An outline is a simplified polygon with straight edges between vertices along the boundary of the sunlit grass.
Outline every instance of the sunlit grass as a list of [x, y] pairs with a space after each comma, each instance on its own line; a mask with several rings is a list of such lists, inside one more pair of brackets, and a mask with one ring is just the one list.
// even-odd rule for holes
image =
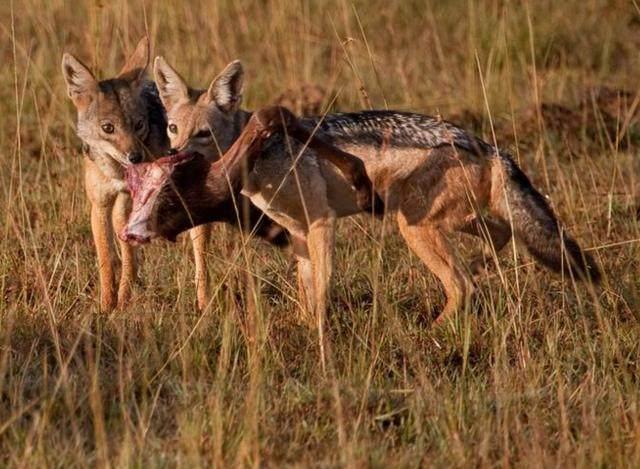
[[[286, 1], [86, 2], [30, 0], [1, 4], [0, 133], [0, 451], [1, 465], [238, 465], [471, 466], [636, 466], [640, 465], [639, 254], [637, 147], [616, 146], [591, 119], [580, 120], [575, 142], [535, 116], [536, 106], [548, 101], [579, 110], [587, 89], [600, 84], [637, 93], [639, 18], [631, 2], [531, 2], [494, 1], [410, 2], [357, 1], [295, 2]], [[414, 110], [447, 118], [465, 111], [480, 118], [476, 130], [491, 142], [493, 121], [499, 143], [510, 148], [571, 230], [604, 267], [603, 287], [595, 292], [531, 264], [529, 258], [509, 247], [488, 278], [481, 281], [471, 309], [440, 330], [429, 328], [444, 299], [439, 283], [408, 250], [388, 219], [383, 223], [361, 216], [339, 222], [329, 323], [331, 367], [325, 374], [320, 366], [317, 333], [300, 324], [295, 278], [288, 254], [252, 240], [247, 259], [240, 234], [230, 227], [218, 227], [208, 253], [215, 300], [202, 314], [196, 310], [190, 244], [158, 243], [141, 250], [141, 280], [130, 309], [108, 315], [98, 313], [95, 263], [78, 141], [73, 132], [74, 110], [66, 98], [59, 65], [65, 49], [87, 60], [102, 78], [114, 73], [147, 28], [154, 47], [196, 84], [205, 87], [230, 59], [241, 58], [246, 68], [245, 105], [253, 109], [271, 102], [285, 89], [315, 82], [327, 90], [325, 104], [341, 110], [380, 107]], [[247, 270], [255, 274], [259, 292], [253, 309], [245, 283]], [[474, 251], [475, 240], [461, 237], [461, 253]]]

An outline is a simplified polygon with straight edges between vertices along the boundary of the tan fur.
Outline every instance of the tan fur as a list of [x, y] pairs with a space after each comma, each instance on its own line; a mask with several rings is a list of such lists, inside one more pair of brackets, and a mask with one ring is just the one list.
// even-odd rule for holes
[[[193, 151], [201, 153], [210, 159], [215, 159], [219, 154], [218, 150], [223, 151], [233, 142], [223, 137], [217, 140], [211, 130], [211, 121], [215, 119], [209, 112], [211, 102], [215, 99], [214, 90], [217, 77], [212, 83], [208, 91], [201, 91], [189, 89], [180, 75], [164, 61], [162, 57], [157, 57], [154, 66], [154, 73], [162, 101], [167, 112], [168, 124], [167, 135], [170, 141], [171, 148], [180, 151]], [[193, 244], [196, 272], [196, 287], [198, 304], [201, 309], [207, 304], [209, 295], [207, 291], [208, 277], [205, 258], [206, 252], [206, 246], [210, 237], [212, 226], [195, 228], [190, 234]], [[209, 131], [204, 138], [192, 139], [193, 131], [204, 130]], [[197, 112], [188, 112], [192, 105], [197, 106]], [[177, 124], [177, 132], [171, 132], [172, 126]]]
[[[123, 170], [129, 163], [128, 156], [136, 152], [147, 158], [152, 158], [168, 150], [163, 128], [160, 136], [153, 134], [146, 123], [148, 117], [143, 110], [147, 108], [136, 95], [136, 91], [144, 82], [149, 61], [149, 40], [144, 36], [116, 78], [109, 80], [111, 88], [119, 92], [118, 99], [114, 99], [114, 94], [100, 91], [100, 85], [88, 69], [77, 59], [69, 54], [64, 54], [62, 67], [70, 98], [78, 110], [78, 134], [90, 149], [85, 155], [85, 188], [91, 204], [91, 225], [98, 261], [101, 309], [108, 311], [117, 306], [123, 308], [127, 305], [137, 270], [134, 248], [125, 242], [118, 242], [121, 259], [121, 272], [117, 295], [115, 291], [114, 267], [115, 259], [112, 252], [112, 239], [126, 224], [131, 202], [126, 190]], [[208, 302], [206, 261], [205, 257], [210, 228], [196, 228], [191, 234], [195, 259], [197, 304], [202, 310]], [[106, 120], [114, 125], [116, 131], [107, 135], [102, 132], [100, 126]], [[146, 126], [136, 131], [134, 127], [139, 122], [145, 122]]]
[[189, 234], [193, 244], [193, 248], [195, 264], [195, 278], [197, 302], [199, 308], [204, 309], [207, 305], [210, 297], [208, 287], [208, 274], [205, 257], [206, 255], [206, 248], [209, 242], [211, 235], [211, 225], [202, 225], [189, 230]]
[[130, 297], [132, 284], [136, 278], [137, 268], [134, 247], [122, 241], [118, 242], [121, 258], [121, 273], [117, 296], [115, 294], [112, 246], [113, 233], [122, 229], [126, 224], [130, 208], [131, 200], [128, 194], [122, 191], [121, 181], [107, 178], [96, 164], [85, 156], [85, 186], [88, 197], [91, 203], [91, 225], [98, 259], [101, 299], [101, 309], [108, 311], [116, 306], [125, 307]]
[[[473, 285], [467, 271], [450, 246], [449, 237], [457, 231], [473, 234], [494, 243], [488, 252], [496, 252], [507, 242], [511, 233], [503, 223], [479, 217], [485, 212], [505, 213], [496, 206], [503, 197], [502, 169], [490, 155], [477, 156], [462, 150], [447, 146], [428, 149], [342, 144], [340, 149], [363, 159], [367, 173], [378, 193], [383, 196], [387, 212], [395, 213], [403, 236], [412, 250], [442, 282], [448, 301], [439, 319], [467, 304], [473, 291]], [[333, 227], [335, 218], [359, 213], [360, 209], [353, 190], [337, 168], [308, 148], [298, 159], [301, 147], [300, 143], [292, 142], [292, 154], [283, 155], [281, 151], [267, 152], [257, 161], [242, 191], [253, 203], [290, 232], [294, 240], [294, 252], [298, 260], [300, 289], [318, 319], [325, 317], [326, 295], [330, 284], [333, 247]], [[161, 59], [156, 59], [155, 73], [166, 79], [166, 88], [160, 87], [164, 103], [171, 103], [167, 119], [178, 127], [171, 142], [181, 150], [196, 150], [207, 155], [218, 154], [214, 142], [230, 142], [240, 134], [238, 127], [247, 119], [247, 113], [240, 110], [231, 112], [210, 95], [220, 77], [213, 81], [207, 93], [190, 89], [179, 75]], [[215, 138], [208, 144], [195, 137], [208, 127]], [[241, 84], [242, 70], [235, 61], [224, 71], [233, 70]], [[228, 89], [228, 95], [238, 94], [231, 109], [236, 109], [240, 99], [240, 87]], [[472, 263], [475, 270], [482, 269], [479, 257]]]
[[114, 288], [114, 276], [111, 252], [112, 231], [111, 226], [111, 214], [114, 202], [119, 190], [104, 174], [94, 162], [85, 157], [85, 186], [88, 197], [91, 203], [91, 225], [98, 261], [100, 292], [100, 305], [102, 310], [112, 310], [116, 304], [116, 296]]
[[[511, 236], [507, 226], [488, 218], [478, 219], [478, 213], [484, 209], [491, 211], [492, 196], [491, 181], [501, 169], [488, 158], [481, 158], [461, 150], [445, 147], [430, 150], [398, 149], [376, 152], [363, 147], [345, 146], [344, 150], [357, 155], [364, 160], [367, 171], [378, 191], [385, 195], [387, 212], [395, 212], [401, 233], [410, 248], [442, 282], [448, 300], [438, 321], [467, 304], [473, 292], [473, 283], [464, 265], [454, 253], [449, 239], [456, 230], [486, 238], [492, 247], [489, 252], [498, 252]], [[294, 249], [299, 260], [299, 279], [306, 298], [311, 298], [316, 317], [323, 317], [326, 309], [326, 295], [331, 276], [333, 241], [333, 225], [336, 217], [348, 216], [359, 211], [356, 201], [343, 176], [329, 163], [317, 160], [312, 152], [306, 151], [295, 166], [295, 171], [290, 171], [293, 158], [266, 157], [258, 161], [242, 192], [271, 217], [286, 227], [304, 248]], [[313, 282], [309, 282], [309, 260], [312, 266]]]
[[[131, 294], [132, 285], [136, 278], [137, 269], [135, 253], [131, 245], [118, 239], [118, 243], [121, 256], [121, 272], [118, 291], [118, 308], [124, 308], [128, 304]], [[128, 214], [131, 208], [131, 197], [126, 193], [121, 192], [116, 197], [112, 213], [112, 224], [113, 228], [116, 233], [123, 229], [127, 222]]]
[[[154, 64], [154, 74], [161, 98], [167, 112], [168, 129], [167, 134], [171, 142], [171, 147], [179, 152], [192, 151], [200, 153], [211, 160], [217, 159], [233, 142], [248, 119], [248, 114], [238, 110], [242, 97], [241, 93], [243, 72], [240, 62], [236, 61], [229, 64], [210, 84], [207, 90], [190, 88], [178, 72], [171, 67], [162, 57], [156, 57]], [[226, 132], [217, 132], [223, 128]]]

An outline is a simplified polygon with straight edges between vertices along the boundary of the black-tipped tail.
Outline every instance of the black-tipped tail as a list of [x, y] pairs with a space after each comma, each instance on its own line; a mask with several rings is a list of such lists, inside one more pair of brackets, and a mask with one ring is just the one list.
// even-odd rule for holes
[[522, 240], [531, 254], [543, 265], [557, 272], [571, 273], [577, 279], [599, 283], [601, 279], [601, 273], [597, 264], [591, 255], [583, 251], [575, 240], [565, 231], [561, 228], [551, 208], [544, 197], [536, 190], [523, 172], [508, 155], [502, 154], [498, 157], [504, 171], [506, 200], [498, 204], [501, 217], [508, 221], [512, 221], [514, 232], [518, 239]]

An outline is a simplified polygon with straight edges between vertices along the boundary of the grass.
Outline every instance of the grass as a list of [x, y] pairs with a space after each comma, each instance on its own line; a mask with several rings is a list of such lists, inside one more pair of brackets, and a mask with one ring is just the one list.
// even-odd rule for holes
[[[639, 11], [634, 1], [517, 1], [386, 2], [381, 0], [308, 2], [276, 0], [161, 2], [26, 0], [0, 4], [1, 31], [0, 110], [4, 118], [0, 133], [0, 459], [2, 466], [401, 466], [640, 466], [640, 305], [637, 145], [618, 145], [599, 125], [591, 102], [580, 104], [587, 88], [604, 85], [637, 93]], [[317, 332], [298, 325], [296, 290], [288, 255], [252, 240], [246, 256], [236, 230], [219, 226], [209, 249], [211, 281], [216, 293], [210, 308], [201, 313], [194, 308], [193, 269], [188, 242], [154, 244], [141, 250], [141, 284], [129, 309], [108, 315], [98, 313], [97, 277], [72, 106], [66, 98], [59, 65], [65, 49], [89, 61], [103, 78], [113, 74], [146, 29], [155, 47], [193, 83], [205, 87], [226, 62], [239, 57], [246, 66], [245, 106], [255, 109], [270, 102], [285, 89], [315, 82], [327, 90], [325, 103], [344, 110], [388, 106], [444, 116], [477, 116], [463, 123], [491, 141], [493, 124], [501, 145], [510, 149], [583, 245], [591, 248], [605, 271], [604, 285], [596, 292], [532, 265], [528, 257], [511, 247], [480, 286], [472, 307], [448, 326], [432, 331], [429, 321], [444, 303], [439, 283], [406, 248], [391, 223], [360, 217], [340, 221], [329, 327], [332, 365], [327, 376], [320, 370]], [[543, 103], [558, 103], [576, 112], [569, 135], [540, 113]], [[251, 310], [243, 283], [247, 269], [256, 275], [259, 293]], [[633, 103], [615, 117], [618, 124], [633, 113]], [[470, 252], [477, 243], [463, 237], [460, 250]]]

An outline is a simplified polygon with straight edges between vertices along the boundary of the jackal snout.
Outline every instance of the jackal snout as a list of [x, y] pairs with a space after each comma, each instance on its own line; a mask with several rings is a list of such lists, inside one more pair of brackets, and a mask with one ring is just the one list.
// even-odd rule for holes
[[139, 151], [132, 151], [127, 154], [127, 160], [132, 164], [136, 164], [142, 162], [144, 159], [143, 153]]

